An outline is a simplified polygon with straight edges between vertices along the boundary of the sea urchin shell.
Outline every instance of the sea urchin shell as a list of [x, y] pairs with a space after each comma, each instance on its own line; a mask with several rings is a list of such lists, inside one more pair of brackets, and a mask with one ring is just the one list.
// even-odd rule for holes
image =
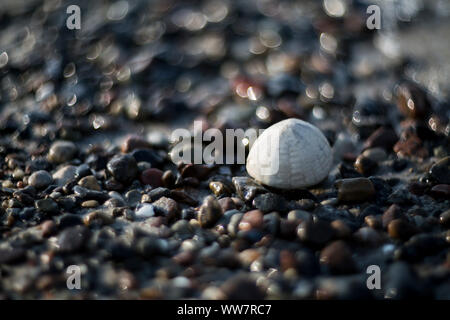
[[317, 184], [326, 178], [331, 168], [332, 160], [332, 154], [330, 146], [326, 138], [318, 128], [307, 122], [297, 119], [291, 118], [277, 123], [265, 130], [257, 139], [251, 148], [247, 159], [247, 163], [246, 167], [249, 175], [258, 181], [266, 185], [282, 189], [299, 189]]

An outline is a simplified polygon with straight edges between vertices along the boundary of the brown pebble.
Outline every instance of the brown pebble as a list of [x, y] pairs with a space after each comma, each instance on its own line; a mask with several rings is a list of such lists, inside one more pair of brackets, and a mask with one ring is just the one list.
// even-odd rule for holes
[[344, 239], [350, 237], [351, 233], [351, 231], [350, 227], [341, 220], [338, 219], [331, 222], [331, 227], [335, 230], [336, 236], [337, 238]]
[[40, 227], [42, 231], [42, 236], [46, 238], [52, 235], [56, 232], [57, 228], [55, 223], [51, 220], [46, 220], [48, 221], [44, 221], [40, 226]]
[[161, 170], [154, 168], [150, 168], [145, 170], [141, 173], [140, 179], [143, 184], [149, 185], [153, 187], [154, 188], [160, 187], [163, 185], [162, 180], [163, 173]]
[[405, 217], [401, 209], [398, 205], [394, 204], [393, 204], [383, 213], [382, 218], [382, 224], [383, 228], [387, 228], [387, 227], [392, 220], [397, 219], [404, 219]]
[[225, 197], [218, 200], [218, 201], [221, 207], [223, 212], [230, 211], [228, 210], [236, 209], [236, 206], [232, 198], [228, 197]]
[[371, 228], [374, 229], [378, 229], [382, 227], [382, 221], [381, 216], [380, 216], [369, 215], [364, 218], [365, 223]]
[[368, 176], [374, 173], [378, 167], [378, 164], [374, 161], [369, 158], [364, 156], [365, 155], [362, 155], [358, 156], [354, 164], [356, 171], [364, 175], [364, 176]]
[[239, 228], [240, 230], [244, 230], [261, 229], [263, 226], [263, 213], [259, 210], [253, 210], [245, 213], [242, 218], [239, 224]]
[[162, 184], [167, 188], [171, 188], [174, 186], [176, 179], [172, 171], [171, 170], [167, 170], [163, 173], [162, 178]]
[[417, 232], [416, 228], [408, 222], [402, 219], [395, 219], [390, 222], [388, 226], [388, 232], [391, 237], [395, 239], [407, 240], [408, 239]]
[[298, 220], [293, 220], [281, 219], [280, 222], [279, 228], [280, 236], [285, 239], [294, 240], [297, 235], [297, 228], [299, 224], [302, 221]]
[[281, 250], [279, 258], [280, 262], [280, 267], [283, 272], [284, 272], [290, 269], [296, 269], [296, 265], [297, 267], [295, 256], [291, 251], [287, 250]]
[[354, 271], [354, 262], [352, 257], [352, 253], [350, 249], [344, 241], [339, 240], [333, 242], [327, 246], [321, 251], [320, 256], [320, 263], [328, 267], [331, 273], [337, 274], [350, 273]]

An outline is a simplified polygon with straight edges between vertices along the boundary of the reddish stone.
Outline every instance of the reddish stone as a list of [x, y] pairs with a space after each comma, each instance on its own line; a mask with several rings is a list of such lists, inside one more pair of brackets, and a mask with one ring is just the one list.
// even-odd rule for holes
[[143, 171], [141, 175], [140, 179], [143, 184], [147, 184], [152, 186], [154, 188], [163, 186], [162, 185], [162, 180], [163, 172], [160, 170], [155, 168], [151, 168]]
[[251, 210], [244, 214], [239, 224], [239, 229], [242, 230], [261, 229], [263, 226], [263, 213], [259, 210]]
[[400, 140], [395, 144], [394, 148], [394, 152], [401, 156], [414, 156], [424, 158], [428, 156], [428, 151], [423, 146], [422, 140], [418, 136], [413, 133], [409, 132], [405, 132]]

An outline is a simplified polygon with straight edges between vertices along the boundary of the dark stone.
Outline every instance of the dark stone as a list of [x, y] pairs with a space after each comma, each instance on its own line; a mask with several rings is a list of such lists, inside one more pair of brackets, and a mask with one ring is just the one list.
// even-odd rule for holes
[[301, 241], [314, 245], [321, 246], [325, 244], [333, 238], [335, 234], [334, 230], [328, 222], [320, 220], [314, 221], [307, 221], [303, 222], [298, 226], [297, 233]]
[[114, 157], [108, 162], [107, 167], [108, 171], [114, 178], [116, 180], [122, 183], [127, 184], [131, 183], [135, 179], [138, 174], [138, 169], [136, 160], [132, 156], [128, 155], [119, 155]]
[[329, 271], [334, 274], [341, 274], [350, 273], [355, 270], [354, 262], [352, 257], [352, 253], [350, 249], [343, 240], [339, 240], [333, 242], [327, 246], [321, 251], [320, 256], [320, 263], [328, 268]]
[[58, 238], [57, 244], [60, 252], [67, 253], [71, 253], [76, 252], [83, 248], [86, 242], [89, 237], [89, 229], [83, 226], [75, 226], [66, 229], [62, 232]]
[[268, 213], [274, 211], [281, 212], [279, 213], [285, 212], [288, 210], [288, 206], [285, 199], [282, 197], [276, 194], [272, 193], [267, 193], [256, 196], [253, 201], [253, 205], [264, 213]]

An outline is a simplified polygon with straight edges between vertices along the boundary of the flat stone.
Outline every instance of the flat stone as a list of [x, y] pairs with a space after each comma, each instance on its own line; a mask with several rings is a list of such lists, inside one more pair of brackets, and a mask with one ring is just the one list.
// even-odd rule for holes
[[58, 186], [62, 186], [64, 185], [75, 178], [77, 167], [70, 165], [62, 167], [53, 174], [53, 178], [55, 182]]

